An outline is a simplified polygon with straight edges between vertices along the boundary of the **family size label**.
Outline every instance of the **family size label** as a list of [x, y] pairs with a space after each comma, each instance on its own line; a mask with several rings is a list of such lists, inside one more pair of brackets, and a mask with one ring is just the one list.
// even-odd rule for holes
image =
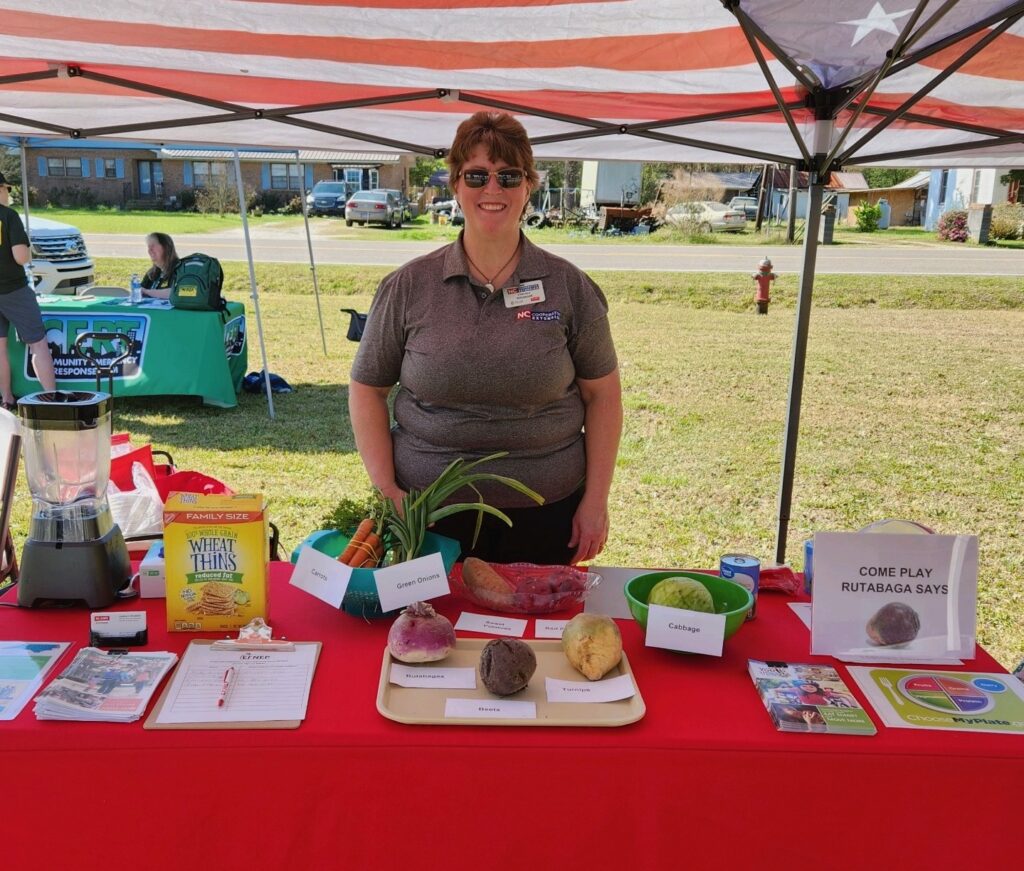
[[546, 299], [542, 280], [525, 282], [516, 287], [503, 288], [504, 305], [507, 309], [542, 302]]
[[399, 686], [410, 688], [476, 689], [476, 672], [474, 668], [464, 668], [417, 666], [393, 663], [390, 670], [389, 678], [390, 682]]
[[545, 678], [545, 685], [548, 702], [587, 703], [611, 702], [630, 698], [635, 695], [635, 686], [629, 673], [594, 682], [567, 681], [550, 678]]
[[485, 634], [519, 637], [524, 635], [528, 621], [523, 619], [497, 617], [469, 612], [462, 612], [454, 628]]
[[353, 568], [308, 546], [301, 549], [290, 584], [329, 604], [335, 608], [340, 608], [351, 579]]
[[535, 637], [540, 638], [561, 639], [568, 620], [545, 620], [537, 619], [535, 622]]
[[417, 601], [423, 601], [449, 594], [450, 589], [441, 554], [435, 553], [412, 560], [374, 571], [374, 578], [382, 610], [386, 612], [400, 608]]
[[536, 719], [536, 704], [532, 702], [499, 700], [458, 699], [453, 698], [448, 698], [445, 704], [445, 718], [506, 719]]
[[721, 656], [724, 642], [725, 616], [656, 605], [650, 605], [645, 642], [646, 646]]

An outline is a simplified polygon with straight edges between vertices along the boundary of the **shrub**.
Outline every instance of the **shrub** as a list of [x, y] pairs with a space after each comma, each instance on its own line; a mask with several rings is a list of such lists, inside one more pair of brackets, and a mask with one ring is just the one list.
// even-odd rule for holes
[[1003, 203], [993, 207], [989, 235], [991, 239], [1011, 240], [1024, 238], [1024, 204]]
[[97, 202], [96, 195], [89, 189], [76, 185], [51, 188], [48, 194], [49, 204], [55, 206], [63, 208], [94, 208]]
[[179, 192], [177, 201], [181, 210], [186, 211], [196, 211], [196, 193], [194, 189], [183, 189]]
[[44, 207], [49, 204], [49, 200], [45, 192], [33, 186], [29, 186], [29, 203], [31, 207]]
[[857, 229], [859, 232], [873, 232], [878, 229], [878, 225], [881, 219], [881, 206], [877, 202], [873, 204], [865, 202], [853, 208]]
[[302, 213], [302, 199], [298, 196], [293, 196], [282, 208], [282, 212], [289, 215]]
[[963, 242], [967, 240], [969, 235], [968, 228], [968, 213], [964, 210], [949, 210], [941, 215], [938, 224], [937, 237], [944, 240], [958, 242]]

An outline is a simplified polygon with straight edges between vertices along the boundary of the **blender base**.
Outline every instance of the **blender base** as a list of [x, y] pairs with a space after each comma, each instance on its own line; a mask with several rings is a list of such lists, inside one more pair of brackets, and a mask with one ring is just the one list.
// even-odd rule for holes
[[24, 607], [33, 607], [83, 605], [91, 609], [108, 607], [116, 600], [118, 591], [125, 587], [131, 577], [131, 567], [126, 545], [120, 528], [115, 524], [103, 537], [92, 541], [53, 543], [27, 539], [22, 554], [18, 592], [18, 605]]

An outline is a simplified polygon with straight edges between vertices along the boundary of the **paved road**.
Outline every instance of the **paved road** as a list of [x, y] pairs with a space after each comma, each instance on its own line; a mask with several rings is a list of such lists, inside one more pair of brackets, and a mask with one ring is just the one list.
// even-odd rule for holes
[[[752, 272], [767, 253], [777, 273], [795, 273], [801, 268], [802, 248], [717, 245], [584, 245], [544, 245], [547, 249], [588, 270]], [[924, 244], [895, 246], [861, 245], [823, 246], [818, 250], [817, 274], [881, 274], [1006, 275], [1024, 276], [1024, 250], [1004, 249], [955, 249]], [[358, 227], [342, 238], [323, 236], [323, 225], [315, 225], [314, 252], [318, 264], [380, 265], [396, 266], [436, 248], [442, 243], [361, 239]], [[273, 230], [261, 227], [253, 236], [253, 249], [256, 262], [308, 262], [308, 247], [301, 226]], [[247, 259], [240, 229], [210, 234], [183, 236], [178, 239], [181, 252], [198, 250], [227, 261]], [[87, 234], [87, 244], [94, 257], [145, 257], [144, 239], [138, 235]]]

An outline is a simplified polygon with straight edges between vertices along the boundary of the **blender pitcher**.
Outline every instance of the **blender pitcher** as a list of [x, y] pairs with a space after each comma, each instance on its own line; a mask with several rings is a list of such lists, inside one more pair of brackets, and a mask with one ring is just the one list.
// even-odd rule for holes
[[110, 463], [111, 401], [109, 394], [84, 391], [37, 392], [21, 399], [18, 406], [22, 424], [26, 475], [32, 498], [32, 518], [22, 560], [19, 604], [31, 607], [41, 600], [83, 601], [91, 608], [107, 607], [130, 578], [130, 564], [121, 529], [113, 522], [107, 498]]

